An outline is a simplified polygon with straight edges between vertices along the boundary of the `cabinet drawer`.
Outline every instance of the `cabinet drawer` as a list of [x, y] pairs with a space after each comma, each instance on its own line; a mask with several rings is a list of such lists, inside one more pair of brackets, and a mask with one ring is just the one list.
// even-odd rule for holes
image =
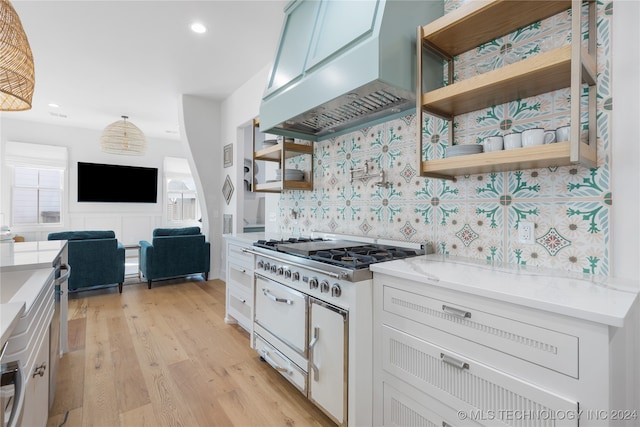
[[238, 287], [247, 292], [252, 293], [253, 274], [251, 270], [244, 267], [229, 263], [228, 279], [229, 285]]
[[[481, 422], [485, 425], [523, 425], [530, 426], [577, 425], [577, 418], [570, 415], [577, 415], [578, 403], [568, 399], [473, 360], [460, 355], [387, 326], [382, 327], [382, 366], [385, 371], [452, 408], [470, 414], [494, 414]], [[556, 423], [543, 414], [570, 414]], [[515, 419], [519, 414], [527, 419]]]
[[244, 247], [232, 244], [228, 244], [227, 262], [235, 264], [244, 267], [249, 270], [254, 270], [254, 255], [252, 254], [243, 252]]
[[474, 308], [451, 302], [416, 294], [388, 286], [384, 286], [383, 310], [459, 337], [578, 379], [578, 338], [570, 335], [539, 326], [512, 319], [513, 313], [490, 313]]
[[249, 295], [237, 290], [233, 288], [228, 288], [228, 301], [227, 308], [228, 314], [238, 321], [238, 323], [246, 329], [249, 330], [252, 322], [252, 302]]
[[307, 397], [307, 374], [299, 367], [285, 356], [264, 340], [257, 333], [255, 336], [255, 349], [261, 357], [297, 388], [301, 392]]
[[[481, 426], [480, 424], [470, 419], [462, 419], [458, 411], [443, 404], [430, 396], [412, 389], [408, 390], [406, 385], [391, 377], [386, 379], [383, 383], [383, 427], [393, 426], [397, 427], [410, 426], [438, 427]], [[398, 390], [411, 391], [411, 396]]]

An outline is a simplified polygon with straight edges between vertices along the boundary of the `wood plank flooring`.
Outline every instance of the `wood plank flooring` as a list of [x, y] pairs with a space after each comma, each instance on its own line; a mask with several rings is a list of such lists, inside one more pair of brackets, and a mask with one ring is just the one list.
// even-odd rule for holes
[[118, 288], [73, 294], [69, 302], [69, 351], [60, 361], [55, 399], [49, 414], [48, 427], [100, 426], [110, 427], [203, 426], [336, 426], [330, 420], [266, 363], [260, 361], [257, 355], [249, 346], [249, 336], [241, 327], [224, 324], [225, 300], [225, 283], [219, 280], [204, 281], [177, 280], [155, 283], [150, 291], [145, 283], [126, 285], [122, 294], [117, 293]]

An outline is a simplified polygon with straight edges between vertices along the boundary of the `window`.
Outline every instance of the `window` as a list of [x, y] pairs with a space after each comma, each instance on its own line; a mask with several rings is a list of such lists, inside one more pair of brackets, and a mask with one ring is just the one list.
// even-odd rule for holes
[[164, 162], [164, 183], [166, 210], [166, 219], [168, 223], [187, 222], [195, 222], [201, 220], [201, 213], [197, 190], [193, 176], [187, 160], [183, 158], [165, 157]]
[[12, 196], [13, 220], [13, 225], [61, 224], [62, 193], [64, 169], [47, 169], [32, 167], [14, 167]]
[[66, 195], [64, 190], [66, 185], [67, 151], [66, 147], [38, 144], [7, 141], [5, 148], [5, 155], [2, 170], [2, 178], [1, 205], [6, 206], [11, 214], [10, 225], [17, 227], [30, 227], [62, 224], [66, 206]]
[[197, 194], [193, 179], [186, 179], [169, 179], [167, 183], [167, 218], [169, 222], [180, 221], [193, 221], [200, 219], [200, 210], [197, 198]]

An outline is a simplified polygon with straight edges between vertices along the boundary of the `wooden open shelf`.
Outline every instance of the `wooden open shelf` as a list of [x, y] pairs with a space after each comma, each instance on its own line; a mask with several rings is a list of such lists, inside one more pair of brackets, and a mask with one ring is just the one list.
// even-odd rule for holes
[[254, 119], [253, 126], [254, 124], [253, 143], [254, 148], [253, 155], [253, 167], [255, 171], [257, 161], [278, 163], [281, 169], [286, 169], [285, 160], [293, 157], [305, 155], [311, 157], [309, 165], [309, 170], [305, 170], [306, 181], [299, 181], [283, 180], [260, 183], [258, 183], [254, 177], [253, 191], [257, 192], [280, 193], [284, 190], [302, 190], [309, 191], [313, 190], [313, 157], [314, 149], [313, 145], [309, 145], [297, 144], [293, 142], [284, 142], [258, 150], [256, 150], [256, 135], [259, 130], [259, 119]]
[[259, 183], [255, 184], [255, 191], [263, 192], [267, 192], [280, 193], [283, 189], [300, 190], [313, 190], [313, 183], [308, 181], [289, 181], [285, 180], [285, 181], [268, 182], [264, 183]]
[[[559, 142], [551, 144], [514, 149], [483, 153], [432, 160], [422, 162], [423, 175], [436, 178], [452, 179], [456, 176], [506, 171], [511, 170], [544, 168], [570, 165], [574, 163], [571, 159], [571, 142]], [[591, 146], [581, 142], [580, 153], [586, 157], [584, 161], [596, 162], [596, 150]]]
[[[571, 106], [570, 113], [571, 141], [533, 147], [424, 161], [420, 158], [420, 175], [425, 176], [451, 179], [456, 176], [463, 175], [579, 164], [586, 168], [597, 166], [596, 143], [596, 29], [594, 0], [519, 0], [488, 0], [471, 2], [425, 26], [417, 27], [417, 75], [422, 76], [423, 49], [430, 49], [449, 63], [449, 82], [454, 81], [453, 57], [535, 22], [571, 9], [571, 40], [576, 42], [523, 60], [428, 92], [422, 92], [422, 78], [417, 78], [416, 99], [418, 143], [417, 151], [420, 157], [423, 150], [422, 131], [423, 111], [449, 120], [449, 141], [454, 141], [453, 121], [455, 116], [565, 88], [570, 88]], [[581, 124], [580, 100], [585, 82], [588, 86], [588, 116], [589, 142], [580, 142]], [[582, 3], [589, 3], [588, 29], [590, 36], [587, 49], [582, 46]]]
[[502, 104], [519, 99], [529, 97], [567, 87], [571, 85], [571, 45], [562, 47], [503, 67], [423, 94], [422, 99], [423, 109], [435, 115], [451, 120], [453, 116], [479, 110], [486, 107]]
[[256, 151], [254, 155], [256, 160], [280, 162], [283, 157], [286, 159], [303, 154], [313, 155], [313, 146], [286, 142]]
[[493, 0], [489, 1], [473, 1], [466, 4], [437, 20], [422, 27], [423, 42], [434, 47], [444, 56], [453, 57], [532, 23], [549, 17], [572, 7], [571, 0], [552, 0], [548, 1], [536, 0], [532, 1], [518, 0]]

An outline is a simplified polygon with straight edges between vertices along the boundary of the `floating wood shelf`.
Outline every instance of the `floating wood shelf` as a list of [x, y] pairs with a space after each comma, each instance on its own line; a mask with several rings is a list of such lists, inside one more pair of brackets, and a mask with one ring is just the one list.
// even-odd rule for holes
[[286, 159], [304, 154], [313, 155], [313, 146], [286, 142], [277, 144], [270, 147], [264, 148], [255, 152], [255, 158], [256, 160], [280, 162], [283, 157]]
[[549, 17], [573, 7], [570, 0], [532, 1], [494, 0], [492, 1], [473, 1], [466, 4], [437, 20], [422, 27], [423, 42], [436, 48], [442, 54], [449, 57], [458, 55], [532, 23]]
[[[456, 176], [527, 169], [532, 169], [563, 166], [573, 164], [570, 157], [571, 151], [571, 144], [567, 141], [558, 143], [476, 154], [426, 161], [422, 162], [423, 175], [436, 178], [452, 179]], [[591, 161], [595, 163], [596, 150], [585, 143], [581, 143], [581, 153]]]
[[424, 110], [436, 115], [449, 119], [454, 116], [505, 103], [519, 99], [533, 96], [563, 88], [569, 87], [571, 82], [571, 46], [564, 46], [552, 51], [534, 56], [525, 60], [440, 88], [422, 95], [422, 102]]

